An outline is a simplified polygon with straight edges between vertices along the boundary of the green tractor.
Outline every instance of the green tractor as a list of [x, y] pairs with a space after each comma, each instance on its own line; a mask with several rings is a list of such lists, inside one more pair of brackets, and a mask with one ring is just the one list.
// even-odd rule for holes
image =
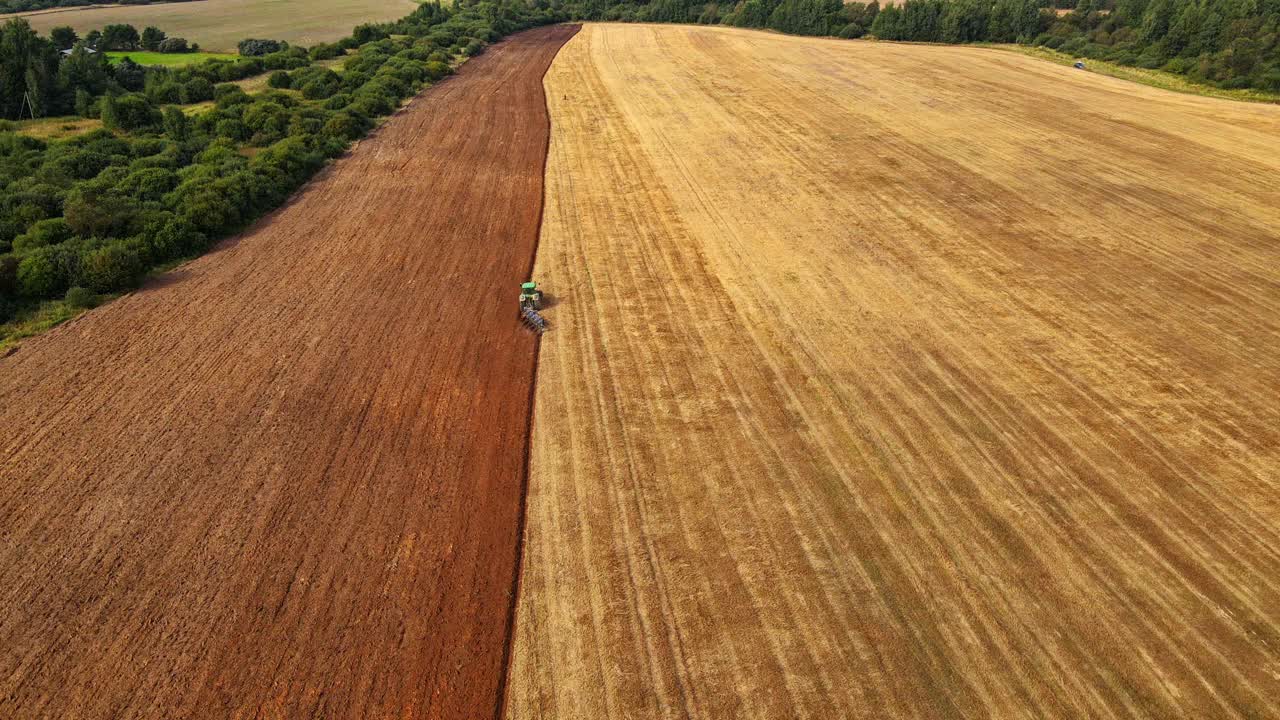
[[535, 282], [526, 282], [521, 284], [521, 292], [519, 300], [519, 312], [521, 320], [528, 328], [539, 334], [545, 332], [547, 328], [547, 322], [539, 313], [542, 301], [542, 292], [538, 290]]
[[519, 305], [521, 309], [530, 308], [536, 311], [541, 308], [542, 296], [542, 292], [536, 288], [536, 282], [526, 282], [521, 284], [521, 293], [519, 299]]

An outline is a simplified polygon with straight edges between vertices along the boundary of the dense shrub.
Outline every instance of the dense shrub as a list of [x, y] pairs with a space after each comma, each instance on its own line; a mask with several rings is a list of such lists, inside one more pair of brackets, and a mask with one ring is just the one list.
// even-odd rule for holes
[[324, 126], [322, 132], [327, 135], [344, 140], [353, 140], [363, 135], [371, 124], [366, 116], [351, 112], [339, 112], [327, 121]]
[[452, 73], [451, 67], [444, 62], [432, 61], [426, 64], [424, 68], [425, 76], [427, 79], [433, 82], [443, 78]]
[[38, 172], [38, 176], [56, 184], [65, 184], [69, 181], [91, 179], [112, 163], [111, 156], [91, 150], [82, 151], [71, 151], [50, 157]]
[[67, 291], [65, 295], [64, 300], [68, 305], [74, 308], [81, 309], [91, 308], [96, 304], [97, 298], [96, 294], [87, 288], [80, 286], [74, 286]]
[[164, 110], [162, 123], [165, 135], [172, 140], [179, 142], [183, 142], [188, 139], [190, 131], [190, 122], [186, 114], [177, 108], [169, 107]]
[[304, 98], [311, 100], [324, 99], [332, 95], [337, 89], [337, 84], [329, 84], [317, 79], [309, 82], [302, 86], [301, 91]]
[[139, 281], [145, 270], [147, 263], [139, 249], [135, 244], [124, 241], [117, 241], [95, 250], [90, 250], [81, 256], [79, 266], [78, 281], [90, 290], [100, 293], [115, 292], [131, 288]]
[[181, 86], [180, 95], [180, 101], [185, 104], [204, 102], [214, 98], [214, 86], [208, 79], [201, 77], [196, 77]]
[[112, 68], [115, 81], [125, 90], [135, 92], [143, 89], [145, 81], [145, 69], [128, 57], [124, 57]]
[[351, 103], [353, 98], [349, 93], [339, 93], [329, 98], [325, 103], [324, 107], [329, 110], [341, 110]]
[[74, 234], [84, 237], [112, 237], [119, 236], [126, 232], [136, 212], [136, 205], [126, 197], [110, 192], [98, 193], [77, 188], [68, 197], [65, 204], [65, 219]]
[[236, 61], [215, 63], [210, 66], [216, 73], [218, 82], [230, 82], [259, 74], [265, 69], [265, 64], [261, 58], [244, 58]]
[[347, 108], [351, 112], [370, 118], [380, 117], [391, 113], [395, 107], [394, 102], [389, 98], [381, 94], [361, 91]]
[[255, 39], [245, 39], [238, 43], [238, 51], [241, 56], [260, 56], [280, 51], [285, 47], [284, 43], [275, 40]]
[[160, 44], [166, 37], [166, 33], [158, 28], [153, 26], [148, 26], [143, 31], [141, 35], [141, 45], [144, 50], [153, 51], [157, 50]]
[[314, 135], [320, 132], [322, 127], [333, 114], [333, 113], [325, 109], [310, 105], [304, 105], [292, 110], [288, 126], [286, 131], [289, 136]]
[[[74, 29], [69, 26], [61, 26], [52, 28], [49, 35], [50, 39], [59, 50], [65, 50], [70, 49], [80, 40]], [[0, 12], [5, 12], [1, 9]]]
[[366, 24], [355, 27], [352, 36], [355, 40], [356, 44], [361, 45], [385, 38], [391, 34], [385, 26], [372, 24]]
[[286, 132], [292, 116], [288, 110], [278, 102], [264, 101], [260, 100], [246, 106], [242, 117], [242, 121], [251, 137], [251, 144], [259, 146], [269, 144], [282, 138]]
[[138, 31], [132, 25], [124, 24], [111, 24], [103, 27], [99, 49], [104, 50], [137, 50], [140, 46], [140, 37]]
[[180, 83], [169, 79], [153, 82], [146, 90], [147, 95], [152, 102], [156, 104], [164, 104], [181, 102], [183, 87]]
[[19, 291], [18, 272], [19, 258], [12, 254], [2, 254], [0, 258], [0, 297], [15, 297]]
[[365, 94], [375, 93], [395, 102], [409, 94], [410, 83], [399, 78], [394, 70], [384, 67], [375, 78], [374, 82], [369, 83], [358, 92]]
[[162, 168], [145, 168], [134, 171], [120, 181], [117, 186], [118, 191], [141, 201], [159, 202], [165, 194], [172, 190], [177, 184], [177, 175], [173, 171]]
[[217, 122], [215, 131], [217, 135], [235, 141], [242, 141], [248, 139], [249, 135], [249, 130], [241, 120], [237, 118], [232, 117], [223, 119]]
[[157, 47], [157, 51], [165, 53], [184, 53], [192, 51], [186, 39], [181, 37], [169, 37], [160, 42]]
[[152, 105], [145, 95], [138, 93], [133, 93], [116, 97], [106, 97], [103, 101], [101, 114], [104, 127], [113, 130], [135, 130], [160, 125], [162, 115]]
[[341, 85], [343, 90], [348, 92], [358, 90], [371, 80], [372, 76], [368, 73], [357, 70], [347, 69], [341, 76]]
[[289, 73], [285, 71], [275, 71], [268, 77], [268, 86], [272, 88], [283, 89], [287, 89], [291, 87], [291, 77]]
[[59, 244], [72, 236], [73, 232], [70, 226], [64, 218], [59, 217], [40, 220], [31, 225], [25, 233], [14, 238], [12, 245], [14, 252], [22, 253], [40, 247]]
[[292, 70], [308, 66], [311, 61], [309, 53], [304, 48], [292, 47], [281, 51], [269, 54], [260, 58], [261, 68], [268, 70]]
[[200, 252], [206, 248], [206, 237], [187, 221], [181, 218], [170, 218], [147, 235], [154, 257], [161, 260], [174, 259]]
[[61, 296], [68, 286], [70, 277], [66, 255], [58, 246], [46, 246], [35, 250], [25, 255], [20, 259], [16, 273], [19, 293], [28, 297], [39, 299]]
[[222, 84], [214, 87], [214, 100], [217, 108], [222, 109], [251, 102], [253, 101], [244, 90], [238, 86], [233, 84]]
[[321, 43], [310, 48], [308, 55], [312, 61], [319, 61], [331, 59], [342, 55], [344, 51], [342, 47], [337, 44], [333, 44]]

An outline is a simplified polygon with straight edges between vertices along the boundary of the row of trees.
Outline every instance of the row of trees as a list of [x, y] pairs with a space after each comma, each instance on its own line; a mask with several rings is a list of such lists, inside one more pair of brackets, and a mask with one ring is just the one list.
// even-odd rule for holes
[[[512, 2], [470, 4], [464, 0], [451, 7], [424, 4], [401, 22], [363, 26], [350, 39], [310, 49], [290, 48], [269, 55], [145, 75], [133, 91], [107, 92], [94, 102], [106, 128], [63, 141], [45, 142], [0, 129], [0, 321], [40, 301], [63, 298], [70, 304], [90, 303], [96, 295], [132, 288], [151, 266], [198, 253], [275, 207], [324, 164], [420, 88], [451, 73], [450, 61], [510, 32], [563, 18], [552, 11]], [[236, 85], [211, 83], [223, 68], [241, 63], [274, 68], [271, 86], [300, 90], [301, 96], [273, 89], [249, 95]], [[192, 116], [154, 99], [173, 83], [183, 87], [196, 82], [209, 82], [214, 108]], [[310, 60], [346, 54], [341, 72], [313, 65]]]
[[[734, 3], [685, 0], [572, 0], [563, 7], [575, 19], [718, 24], [771, 29], [792, 34], [827, 35], [854, 38], [866, 35], [887, 40], [957, 43], [988, 42], [1039, 44], [1082, 56], [1184, 74], [1196, 81], [1228, 88], [1254, 88], [1280, 93], [1280, 0], [908, 0], [881, 8], [877, 3], [843, 3], [839, 0], [738, 0]], [[1060, 17], [1054, 9], [1074, 1], [1074, 10]]]
[[984, 41], [1028, 43], [1048, 27], [1051, 15], [1042, 12], [1037, 0], [909, 0], [901, 6], [889, 6], [882, 11], [869, 29], [870, 33], [881, 39], [955, 43], [964, 43]]
[[[166, 37], [163, 31], [149, 26], [140, 34], [129, 25], [108, 26], [103, 32], [94, 31], [81, 40], [70, 27], [54, 28], [48, 38], [40, 37], [24, 19], [14, 19], [0, 25], [0, 118], [40, 117], [73, 114], [96, 117], [93, 103], [104, 94], [140, 90], [150, 75], [162, 76], [170, 72], [163, 68], [143, 68], [127, 58], [113, 65], [102, 51], [110, 49], [153, 49], [165, 52], [184, 52], [190, 49], [184, 39]], [[252, 73], [246, 68], [243, 73], [223, 80], [238, 79]], [[260, 64], [255, 72], [263, 72]]]
[[[791, 34], [834, 36], [856, 38], [871, 33], [883, 39], [943, 40], [938, 30], [943, 13], [953, 16], [948, 24], [956, 41], [991, 40], [1013, 41], [1021, 36], [1029, 40], [1048, 24], [1041, 16], [1040, 0], [909, 0], [905, 6], [889, 5], [882, 10], [878, 2], [863, 3], [838, 0], [740, 0], [726, 3], [689, 0], [663, 0], [641, 1], [582, 0], [566, 6], [570, 16], [581, 19], [719, 24], [751, 28], [767, 28]], [[985, 19], [990, 15], [1013, 18], [989, 29]]]
[[50, 30], [49, 39], [58, 50], [68, 50], [80, 44], [96, 51], [123, 51], [140, 50], [181, 53], [199, 50], [197, 45], [189, 45], [184, 37], [168, 37], [164, 31], [154, 26], [147, 26], [140, 34], [134, 26], [127, 24], [113, 24], [105, 26], [102, 30], [91, 30], [84, 38], [80, 38], [71, 26], [56, 27]]

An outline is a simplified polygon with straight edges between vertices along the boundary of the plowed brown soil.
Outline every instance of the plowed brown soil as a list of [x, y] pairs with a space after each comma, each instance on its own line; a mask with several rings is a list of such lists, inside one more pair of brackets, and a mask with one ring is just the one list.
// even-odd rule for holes
[[573, 27], [527, 32], [496, 46], [411, 104], [281, 211], [240, 237], [141, 290], [33, 341], [0, 362], [0, 718], [227, 717], [490, 717], [495, 712], [511, 598], [534, 342], [517, 324], [514, 296], [529, 267], [539, 216], [548, 125], [540, 77]]
[[540, 352], [524, 563], [507, 711], [511, 720], [601, 718], [1280, 718], [1280, 109], [1177, 95], [993, 50], [794, 38], [728, 29], [591, 25], [564, 47], [546, 78], [553, 127], [537, 273], [559, 298]]

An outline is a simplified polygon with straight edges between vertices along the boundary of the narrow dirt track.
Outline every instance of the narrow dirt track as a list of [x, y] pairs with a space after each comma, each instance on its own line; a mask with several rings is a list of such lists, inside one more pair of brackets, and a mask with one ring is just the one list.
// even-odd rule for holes
[[412, 103], [272, 218], [154, 284], [33, 341], [0, 362], [0, 718], [264, 717], [492, 717], [500, 686], [516, 544], [535, 341], [517, 325], [514, 295], [529, 266], [538, 228], [548, 124], [540, 76], [576, 27], [552, 27], [524, 33], [494, 47]]
[[540, 349], [524, 560], [507, 714], [512, 720], [598, 718], [1280, 718], [1280, 108], [1179, 96], [998, 51], [796, 38], [726, 29], [589, 25], [560, 52], [546, 78], [553, 125], [537, 274], [559, 298]]

